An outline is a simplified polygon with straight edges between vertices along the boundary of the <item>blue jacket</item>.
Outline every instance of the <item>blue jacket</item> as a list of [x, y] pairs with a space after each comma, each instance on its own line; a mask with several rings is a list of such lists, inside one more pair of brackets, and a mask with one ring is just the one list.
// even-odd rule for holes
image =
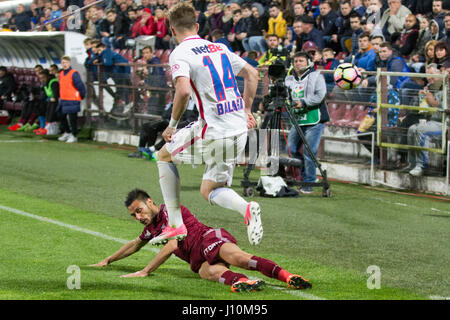
[[[57, 110], [61, 109], [63, 114], [74, 113], [78, 113], [81, 109], [81, 105], [80, 101], [64, 100], [60, 99]], [[78, 91], [79, 92], [82, 99], [86, 96], [86, 88], [83, 82], [79, 73], [78, 72], [74, 72], [72, 76], [72, 81], [74, 86]], [[64, 70], [64, 75], [66, 75], [73, 68], [68, 68], [70, 69]]]
[[355, 59], [354, 63], [357, 67], [365, 69], [367, 71], [375, 71], [375, 58], [376, 54], [373, 50], [373, 49], [368, 50], [370, 51], [363, 52], [359, 52], [355, 55]]
[[128, 64], [130, 62], [118, 53], [115, 52], [108, 48], [107, 48], [100, 54], [100, 58], [102, 62], [102, 63], [105, 67], [105, 73], [109, 73], [111, 72], [115, 74], [129, 74], [130, 72], [130, 67], [128, 66], [119, 66], [115, 64], [124, 63]]
[[167, 87], [167, 79], [165, 71], [163, 67], [154, 67], [150, 65], [157, 65], [158, 65], [162, 64], [160, 60], [157, 56], [153, 56], [153, 58], [145, 62], [151, 66], [148, 67], [148, 79], [145, 81], [147, 82], [149, 86], [156, 87], [160, 87], [162, 88]]
[[[398, 72], [410, 72], [410, 70], [406, 62], [402, 57], [398, 56], [392, 56], [388, 58], [387, 67], [387, 71]], [[390, 83], [397, 89], [400, 88], [403, 83], [411, 78], [404, 76], [400, 76], [398, 77], [391, 77]]]
[[[321, 50], [325, 48], [325, 43], [323, 39], [323, 33], [315, 28], [314, 26], [313, 28], [309, 34], [303, 34], [302, 41], [302, 47], [305, 42], [310, 41], [314, 42], [317, 46]], [[301, 49], [300, 47], [299, 50]]]

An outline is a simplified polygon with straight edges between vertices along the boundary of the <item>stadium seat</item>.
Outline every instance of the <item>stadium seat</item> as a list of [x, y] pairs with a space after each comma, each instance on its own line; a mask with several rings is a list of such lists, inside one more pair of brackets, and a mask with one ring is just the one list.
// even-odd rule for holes
[[161, 58], [162, 55], [164, 51], [163, 49], [159, 49], [155, 51], [154, 55], [159, 58]]
[[18, 102], [8, 101], [6, 103], [5, 101], [4, 108], [5, 110], [14, 111], [20, 111], [22, 108], [22, 102]]
[[348, 105], [339, 105], [333, 114], [329, 123], [329, 125], [336, 125], [336, 122], [342, 119], [343, 119], [345, 113], [346, 113]]
[[160, 59], [162, 64], [167, 64], [169, 62], [169, 58], [171, 51], [172, 50], [168, 49], [164, 51], [163, 54], [162, 54]]
[[327, 104], [327, 108], [330, 118], [330, 120], [335, 118], [334, 114], [335, 114], [338, 108], [338, 105], [335, 103], [329, 103], [331, 104]]
[[358, 114], [360, 111], [360, 110], [359, 106], [346, 105], [346, 110], [341, 120], [337, 120], [335, 124], [338, 126], [349, 127], [350, 127], [350, 123], [352, 123], [356, 119]]
[[354, 128], [358, 128], [360, 124], [364, 117], [368, 114], [369, 108], [367, 108], [363, 105], [358, 105], [353, 107], [356, 109], [357, 109], [357, 111], [356, 116], [354, 120], [348, 123], [348, 126]]

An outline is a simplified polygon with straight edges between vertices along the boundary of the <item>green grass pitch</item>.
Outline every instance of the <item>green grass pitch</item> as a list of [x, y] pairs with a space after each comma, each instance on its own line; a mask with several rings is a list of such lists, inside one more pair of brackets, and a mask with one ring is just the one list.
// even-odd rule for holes
[[[119, 241], [135, 239], [143, 227], [131, 218], [123, 204], [127, 192], [136, 187], [146, 189], [158, 205], [162, 201], [156, 164], [147, 160], [126, 158], [129, 151], [99, 143], [87, 142], [71, 145], [52, 140], [41, 139], [25, 134], [8, 132], [3, 125], [0, 129], [0, 299], [188, 299], [196, 300], [219, 299], [291, 300], [306, 299], [428, 299], [450, 297], [450, 231], [450, 209], [447, 201], [386, 192], [357, 185], [332, 182], [333, 198], [321, 198], [321, 189], [307, 197], [273, 199], [255, 197], [261, 206], [265, 234], [262, 243], [255, 247], [249, 245], [243, 220], [237, 213], [207, 204], [198, 191], [203, 170], [185, 165], [179, 167], [182, 186], [182, 203], [204, 223], [213, 227], [224, 227], [234, 235], [243, 250], [275, 261], [290, 272], [299, 273], [311, 281], [313, 289], [303, 291], [288, 290], [283, 283], [263, 276], [256, 272], [243, 271], [250, 276], [263, 278], [268, 284], [263, 291], [249, 294], [234, 294], [227, 286], [201, 279], [191, 271], [188, 264], [174, 257], [146, 279], [124, 279], [119, 276], [142, 269], [155, 256], [155, 248], [149, 245], [136, 254], [102, 269], [87, 267], [110, 255], [122, 245]], [[68, 289], [68, 266], [79, 266], [81, 289]], [[377, 266], [380, 271], [380, 289], [368, 289], [367, 282], [371, 283], [368, 266]], [[243, 175], [243, 167], [237, 167], [232, 187], [241, 194], [239, 185]], [[251, 177], [256, 181], [259, 173], [254, 171]]]

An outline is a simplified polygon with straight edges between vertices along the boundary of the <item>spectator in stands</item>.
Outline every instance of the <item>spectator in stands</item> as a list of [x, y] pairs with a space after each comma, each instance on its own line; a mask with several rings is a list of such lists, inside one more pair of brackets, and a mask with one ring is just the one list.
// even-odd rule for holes
[[228, 40], [225, 36], [224, 32], [220, 29], [215, 29], [211, 34], [211, 41], [217, 43], [221, 43], [227, 46], [228, 48], [231, 52], [233, 51]]
[[411, 14], [406, 17], [404, 28], [401, 33], [399, 41], [398, 40], [399, 46], [399, 52], [405, 59], [409, 59], [409, 56], [416, 46], [419, 33], [418, 28], [417, 20], [415, 15]]
[[[357, 53], [353, 62], [359, 69], [361, 71], [375, 71], [375, 60], [376, 54], [373, 49], [371, 44], [369, 35], [364, 33], [359, 35], [358, 40], [359, 51]], [[346, 62], [351, 62], [351, 58], [347, 56]]]
[[430, 22], [430, 26], [431, 36], [433, 40], [439, 40], [443, 37], [441, 32], [440, 29], [438, 22], [436, 20], [432, 19]]
[[301, 16], [305, 14], [305, 9], [302, 3], [300, 2], [295, 2], [293, 5], [294, 14], [295, 18], [297, 16]]
[[99, 37], [99, 33], [98, 33], [100, 21], [97, 8], [94, 5], [87, 10], [85, 18], [85, 25], [86, 23], [85, 30], [85, 35], [89, 38], [95, 38]]
[[100, 34], [102, 38], [102, 42], [107, 46], [113, 49], [119, 48], [120, 49], [124, 48], [125, 38], [127, 35], [129, 27], [128, 26], [122, 17], [122, 16], [117, 14], [114, 9], [108, 9], [106, 13], [106, 19], [102, 20], [100, 27]]
[[[411, 72], [405, 60], [401, 57], [395, 54], [393, 50], [392, 45], [388, 42], [383, 42], [380, 47], [379, 55], [382, 63], [382, 67], [386, 67], [387, 71], [398, 72]], [[401, 76], [392, 76], [391, 75], [389, 85], [398, 90], [405, 81], [409, 80], [409, 77]], [[376, 82], [375, 77], [376, 76], [372, 76], [362, 81], [362, 87], [374, 87]]]
[[278, 3], [274, 2], [270, 4], [269, 9], [269, 13], [270, 17], [268, 21], [268, 34], [276, 34], [279, 38], [283, 38], [286, 36], [287, 30], [287, 23], [285, 19], [283, 18], [283, 14]]
[[410, 55], [410, 61], [411, 66], [416, 72], [420, 72], [420, 68], [424, 65], [425, 59], [425, 47], [427, 43], [431, 40], [431, 33], [429, 27], [430, 21], [428, 17], [422, 16], [420, 20], [420, 27], [416, 44]]
[[141, 51], [141, 55], [146, 64], [150, 66], [142, 69], [142, 76], [146, 83], [150, 88], [150, 96], [148, 102], [148, 113], [157, 114], [161, 114], [162, 108], [165, 104], [165, 95], [167, 91], [163, 89], [167, 87], [167, 81], [165, 73], [164, 68], [160, 66], [156, 67], [152, 65], [160, 65], [161, 63], [160, 59], [156, 56], [150, 46], [145, 46]]
[[435, 46], [435, 59], [434, 59], [438, 65], [439, 66], [445, 68], [445, 69], [450, 68], [450, 46], [444, 42], [438, 42]]
[[[149, 0], [148, 4], [149, 5], [145, 6], [151, 10], [151, 12], [155, 12], [157, 7], [158, 7], [157, 1], [155, 0]], [[162, 6], [158, 6], [163, 9], [165, 9]], [[134, 2], [133, 0], [132, 2]], [[142, 3], [141, 4], [142, 6]]]
[[46, 120], [45, 126], [40, 128], [36, 133], [38, 135], [54, 135], [59, 133], [59, 129], [57, 121], [58, 117], [56, 110], [58, 103], [60, 90], [59, 87], [58, 79], [47, 70], [45, 70], [39, 73], [39, 78], [43, 86], [44, 91], [46, 96], [45, 107], [45, 122]]
[[433, 19], [438, 23], [440, 32], [444, 35], [444, 31], [445, 29], [444, 24], [444, 20], [446, 12], [443, 8], [443, 0], [433, 0], [432, 5], [432, 19]]
[[403, 29], [405, 22], [407, 16], [411, 14], [411, 11], [406, 7], [402, 5], [402, 0], [388, 0], [389, 7], [383, 14], [381, 18], [380, 25], [384, 36], [387, 41], [390, 41], [393, 34], [396, 33], [401, 33]]
[[[259, 6], [252, 6], [251, 9], [247, 6], [242, 6], [244, 20], [248, 25], [247, 37], [242, 40], [242, 44], [245, 50], [246, 51], [250, 51], [265, 52], [267, 49], [267, 42], [264, 35], [267, 31], [267, 27], [268, 17], [263, 10], [261, 13]], [[247, 12], [250, 12], [250, 16], [246, 18]]]
[[445, 37], [443, 39], [446, 43], [450, 45], [450, 12], [447, 12], [444, 19], [445, 31]]
[[223, 28], [224, 23], [222, 19], [224, 15], [223, 6], [221, 3], [218, 3], [214, 5], [213, 13], [210, 19], [211, 24], [210, 25], [210, 31], [208, 35], [208, 39], [211, 39], [211, 35], [214, 30]]
[[244, 19], [242, 19], [242, 13], [241, 9], [240, 9], [233, 11], [233, 26], [230, 33], [229, 33], [227, 37], [234, 52], [235, 51], [243, 51], [242, 41], [247, 35], [247, 24], [246, 24]]
[[164, 12], [162, 7], [161, 6], [157, 6], [155, 10], [155, 15], [154, 19], [155, 23], [156, 37], [155, 48], [158, 49], [166, 50], [170, 48], [169, 41], [170, 43], [170, 35], [168, 34], [168, 30], [165, 17], [164, 16]]
[[[430, 113], [423, 112], [418, 124], [415, 124], [410, 127], [407, 134], [408, 145], [415, 146], [425, 147], [427, 137], [430, 137], [434, 135], [442, 135], [442, 114], [439, 112], [434, 112]], [[442, 83], [440, 79], [432, 78], [428, 78], [429, 85], [419, 92], [422, 107], [427, 106], [433, 108], [442, 108]], [[410, 149], [408, 151], [408, 166], [402, 170], [414, 176], [421, 176], [427, 165], [428, 159], [428, 152]], [[438, 74], [440, 73], [436, 64], [430, 64], [427, 68], [426, 73], [433, 74]], [[436, 91], [432, 92], [428, 87], [436, 83], [438, 84], [438, 88]]]
[[275, 34], [269, 34], [266, 38], [268, 49], [261, 57], [258, 61], [258, 66], [263, 66], [263, 65], [267, 66], [272, 64], [275, 60], [277, 57], [277, 53], [281, 56], [283, 60], [287, 59], [288, 52], [282, 47], [281, 43], [281, 39]]
[[86, 96], [86, 89], [79, 73], [71, 67], [71, 60], [69, 56], [64, 56], [61, 58], [62, 70], [60, 73], [59, 81], [60, 89], [60, 100], [58, 106], [58, 110], [60, 110], [62, 114], [61, 119], [61, 126], [62, 136], [57, 139], [60, 141], [64, 141], [68, 143], [72, 143], [77, 142], [78, 124], [77, 113], [81, 110], [80, 106], [81, 100]]
[[[297, 116], [297, 122], [303, 132], [308, 143], [314, 155], [310, 155], [308, 151], [304, 149], [302, 157], [299, 151], [302, 141], [294, 126], [290, 130], [287, 143], [287, 152], [292, 157], [303, 158], [304, 162], [304, 166], [302, 169], [302, 177], [304, 182], [316, 183], [316, 167], [313, 159], [317, 151], [321, 138], [325, 123], [330, 120], [325, 101], [325, 97], [327, 92], [324, 78], [318, 71], [314, 71], [313, 63], [311, 57], [305, 52], [297, 52], [294, 56], [292, 75], [287, 76], [285, 80], [285, 85], [291, 89], [294, 111]], [[313, 193], [313, 187], [307, 186], [303, 186], [298, 190], [305, 194]]]
[[332, 9], [330, 3], [327, 1], [325, 1], [320, 4], [320, 14], [318, 18], [318, 30], [323, 33], [323, 39], [325, 45], [330, 46], [331, 42], [331, 38], [332, 34], [336, 34], [337, 31], [335, 22], [338, 16], [336, 12]]
[[[313, 18], [307, 15], [305, 15], [301, 17], [302, 25], [302, 29], [301, 48], [305, 42], [311, 41], [314, 42], [319, 49], [324, 49], [325, 45], [323, 38], [323, 33], [315, 28], [314, 25], [315, 22]], [[299, 42], [297, 42], [298, 46]]]
[[224, 14], [222, 17], [222, 21], [223, 25], [221, 30], [222, 30], [225, 36], [226, 36], [230, 33], [233, 26], [233, 12], [231, 11], [231, 7], [229, 4], [225, 6], [223, 10]]
[[287, 30], [287, 34], [286, 37], [283, 42], [283, 47], [289, 52], [291, 52], [293, 49], [294, 43], [293, 39], [294, 39], [293, 35], [293, 31], [291, 27], [290, 26]]
[[331, 40], [332, 41], [337, 44], [340, 44], [341, 51], [345, 52], [349, 52], [345, 44], [346, 41], [351, 38], [353, 32], [350, 25], [350, 16], [352, 12], [352, 8], [349, 0], [343, 0], [340, 4], [340, 12], [338, 17], [336, 20], [337, 33], [332, 35]]
[[363, 17], [362, 16], [362, 21], [376, 25], [377, 25], [384, 11], [382, 0], [369, 0], [369, 4]]
[[[335, 70], [340, 63], [339, 62], [335, 57], [335, 53], [333, 49], [329, 48], [324, 48], [323, 53], [324, 66], [324, 70]], [[327, 89], [327, 93], [331, 93], [335, 85], [333, 74], [324, 74], [325, 82], [326, 80]]]
[[363, 30], [361, 24], [361, 17], [358, 13], [354, 12], [350, 14], [350, 24], [352, 31], [351, 44], [351, 48], [350, 55], [353, 55], [352, 56], [357, 54], [359, 50], [358, 40], [360, 35], [363, 34]]
[[[215, 8], [215, 4], [214, 4], [210, 2], [207, 6], [206, 12], [204, 14], [206, 20], [205, 21], [202, 28], [200, 29], [199, 27], [199, 36], [203, 38], [208, 39], [209, 37], [209, 33], [211, 30], [213, 16]], [[200, 12], [199, 17], [200, 19], [202, 15]], [[245, 12], [243, 9], [243, 13]]]
[[[58, 3], [52, 3], [52, 11], [50, 15], [50, 20], [53, 20], [61, 17], [63, 13]], [[63, 20], [60, 20], [56, 21], [51, 24], [53, 29], [57, 31], [59, 31], [64, 22]]]
[[437, 45], [438, 41], [436, 40], [430, 40], [425, 46], [425, 68], [423, 68], [424, 71], [428, 64], [435, 63], [435, 46]]
[[127, 104], [129, 99], [128, 97], [129, 89], [122, 87], [128, 85], [130, 77], [130, 67], [128, 66], [129, 62], [128, 60], [118, 53], [113, 51], [107, 47], [104, 43], [97, 44], [97, 62], [104, 66], [104, 71], [107, 78], [112, 78], [116, 86], [116, 91], [115, 95], [116, 101], [116, 107], [119, 105], [123, 107], [123, 105]]
[[156, 25], [154, 17], [152, 17], [151, 12], [149, 8], [144, 8], [142, 12], [142, 14], [141, 18], [139, 22], [140, 29], [139, 30], [138, 35], [155, 35], [156, 33]]
[[311, 41], [308, 41], [304, 43], [300, 51], [307, 52], [313, 61], [314, 63], [314, 57], [316, 53], [319, 49], [315, 43]]
[[11, 94], [13, 93], [16, 88], [16, 82], [13, 75], [9, 72], [8, 72], [6, 67], [2, 66], [0, 66], [0, 109], [2, 108], [5, 102], [11, 98]]
[[363, 5], [362, 0], [351, 0], [351, 2], [352, 10], [357, 13], [360, 17], [362, 17], [364, 16], [366, 11], [366, 7]]
[[16, 13], [14, 16], [14, 23], [16, 27], [19, 31], [29, 31], [31, 28], [31, 24], [32, 12], [30, 11], [25, 11], [25, 9], [24, 5], [20, 3], [17, 7], [16, 9]]

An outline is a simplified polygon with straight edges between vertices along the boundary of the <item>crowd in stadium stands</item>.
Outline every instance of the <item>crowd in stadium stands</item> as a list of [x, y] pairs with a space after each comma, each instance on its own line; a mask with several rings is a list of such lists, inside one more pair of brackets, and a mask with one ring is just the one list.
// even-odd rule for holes
[[[308, 51], [317, 69], [334, 70], [342, 61], [353, 62], [363, 71], [374, 71], [381, 66], [395, 72], [424, 72], [428, 70], [435, 72], [450, 71], [450, 1], [435, 0], [278, 0], [274, 2], [270, 0], [185, 0], [192, 3], [196, 10], [200, 36], [211, 41], [223, 43], [255, 66], [270, 65], [278, 56], [287, 61], [298, 51]], [[122, 57], [121, 50], [131, 48], [136, 37], [151, 35], [156, 36], [155, 49], [160, 52], [169, 52], [175, 47], [165, 17], [166, 12], [180, 0], [106, 0], [83, 11], [81, 15], [57, 20], [70, 12], [71, 6], [83, 7], [92, 4], [96, 0], [34, 0], [28, 11], [22, 5], [0, 17], [3, 31], [73, 31], [83, 33], [88, 37], [85, 43], [88, 55], [85, 65], [89, 73], [94, 76], [97, 64], [101, 64], [106, 68], [105, 79], [112, 78], [115, 83], [122, 84], [129, 80], [130, 68], [115, 64], [130, 62], [134, 57]], [[425, 79], [409, 77], [391, 77], [389, 83], [402, 104], [409, 104], [410, 90], [440, 89], [439, 84]], [[328, 73], [326, 77], [327, 89], [338, 99], [369, 101], [373, 97], [364, 96], [363, 91], [375, 87], [375, 76], [366, 77], [358, 90], [351, 90], [352, 96], [335, 86], [332, 75]], [[0, 68], [0, 96], [4, 101], [11, 92], [11, 76]], [[167, 59], [162, 62], [149, 46], [144, 57], [145, 62], [152, 64], [167, 63]], [[115, 94], [116, 100], [123, 104], [128, 103], [128, 90], [118, 88]], [[165, 80], [165, 71], [161, 68], [150, 68], [143, 71], [146, 75], [159, 76]], [[162, 87], [166, 86], [166, 80], [158, 81], [150, 85]], [[404, 124], [406, 128], [418, 123], [418, 118]], [[165, 97], [156, 95], [156, 103], [161, 104]]]

